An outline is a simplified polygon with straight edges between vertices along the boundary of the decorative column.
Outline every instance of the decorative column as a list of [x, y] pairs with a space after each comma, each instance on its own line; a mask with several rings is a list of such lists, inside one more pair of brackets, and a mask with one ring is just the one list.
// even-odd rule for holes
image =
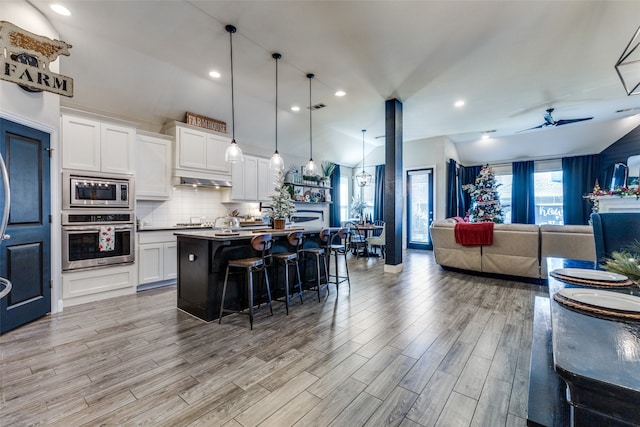
[[402, 271], [402, 207], [404, 190], [402, 184], [402, 175], [403, 171], [402, 160], [402, 103], [396, 99], [390, 99], [385, 102], [385, 163], [384, 218], [386, 226], [385, 240], [386, 244], [386, 256], [384, 272], [397, 273]]

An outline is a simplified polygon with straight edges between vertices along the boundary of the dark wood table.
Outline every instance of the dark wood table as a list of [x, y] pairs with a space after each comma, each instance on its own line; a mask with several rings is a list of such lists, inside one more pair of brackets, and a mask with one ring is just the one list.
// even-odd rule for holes
[[[549, 288], [553, 359], [555, 370], [568, 386], [567, 399], [571, 406], [572, 426], [623, 426], [640, 425], [640, 321], [619, 321], [596, 316], [569, 308], [553, 299], [553, 294], [566, 287], [582, 287], [558, 280], [549, 276]], [[595, 268], [595, 262], [550, 258], [548, 262], [548, 272], [559, 268]], [[640, 289], [635, 286], [631, 288], [605, 289], [607, 290], [640, 296]]]

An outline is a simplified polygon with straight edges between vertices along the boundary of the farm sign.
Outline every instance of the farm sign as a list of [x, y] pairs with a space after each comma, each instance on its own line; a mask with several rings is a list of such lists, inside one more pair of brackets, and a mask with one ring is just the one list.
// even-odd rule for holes
[[7, 21], [0, 21], [0, 79], [15, 83], [30, 92], [39, 92], [46, 91], [73, 98], [73, 79], [53, 72], [49, 70], [49, 63], [55, 61], [59, 55], [70, 55], [69, 50], [72, 46], [60, 40], [55, 40], [29, 32]]

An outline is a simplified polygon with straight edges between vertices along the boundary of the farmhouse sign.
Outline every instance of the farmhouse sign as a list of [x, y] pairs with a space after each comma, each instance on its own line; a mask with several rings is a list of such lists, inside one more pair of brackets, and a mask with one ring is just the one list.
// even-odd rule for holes
[[223, 133], [226, 133], [226, 122], [220, 121], [215, 119], [200, 115], [189, 112], [186, 112], [186, 118], [185, 120], [187, 124], [211, 130]]
[[49, 63], [55, 61], [59, 55], [70, 55], [69, 50], [72, 46], [60, 40], [55, 40], [29, 32], [7, 21], [0, 21], [0, 79], [15, 83], [30, 92], [37, 92], [46, 91], [73, 98], [73, 79], [53, 72], [49, 70]]

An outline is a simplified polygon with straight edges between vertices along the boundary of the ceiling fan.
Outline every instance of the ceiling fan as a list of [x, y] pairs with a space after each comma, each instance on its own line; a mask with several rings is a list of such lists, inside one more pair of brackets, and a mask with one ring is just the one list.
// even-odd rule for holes
[[572, 119], [567, 119], [555, 120], [552, 116], [552, 114], [555, 109], [550, 107], [543, 116], [545, 122], [537, 126], [520, 131], [518, 132], [522, 132], [534, 129], [549, 127], [553, 127], [579, 122], [593, 119], [593, 117], [589, 117]]

